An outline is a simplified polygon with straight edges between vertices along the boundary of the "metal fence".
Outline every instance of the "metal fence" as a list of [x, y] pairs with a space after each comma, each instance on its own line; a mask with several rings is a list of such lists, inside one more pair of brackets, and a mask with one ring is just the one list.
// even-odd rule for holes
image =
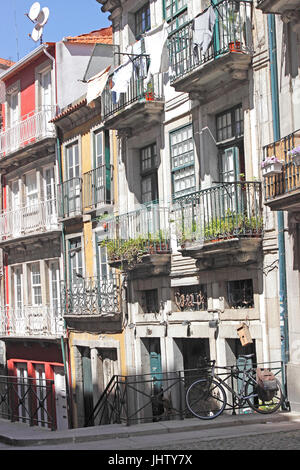
[[[114, 375], [97, 402], [92, 413], [87, 419], [85, 425], [88, 426], [118, 423], [124, 423], [129, 426], [130, 424], [175, 419], [182, 419], [194, 417], [187, 408], [185, 398], [187, 389], [194, 381], [203, 376], [204, 368], [158, 373], [154, 376], [149, 374], [126, 376]], [[234, 414], [243, 414], [252, 412], [247, 403], [239, 403], [232, 393], [227, 392], [227, 405], [224, 412]], [[238, 379], [234, 377], [231, 368], [236, 370], [236, 365], [227, 367], [217, 367], [217, 374], [236, 392], [239, 387]], [[268, 367], [282, 384], [283, 381], [283, 364], [279, 362], [265, 364], [256, 364], [260, 367]]]
[[59, 228], [57, 212], [56, 199], [50, 199], [52, 200], [40, 201], [14, 210], [2, 212], [0, 215], [0, 236], [2, 240], [24, 236], [31, 233], [38, 232], [43, 232]]
[[122, 289], [121, 276], [117, 274], [111, 274], [111, 277], [95, 277], [78, 279], [76, 282], [61, 282], [61, 292], [62, 306], [64, 311], [64, 315], [87, 316], [107, 316], [120, 314], [122, 310]]
[[176, 199], [173, 205], [173, 214], [176, 225], [177, 238], [181, 243], [186, 240], [199, 241], [205, 242], [206, 241], [225, 239], [233, 237], [246, 237], [261, 236], [263, 228], [262, 199], [261, 188], [261, 182], [234, 182], [230, 183], [224, 183], [192, 193], [183, 197]]
[[53, 430], [56, 430], [55, 407], [55, 402], [54, 381], [43, 379], [37, 379], [6, 376], [0, 376], [0, 415], [3, 419], [7, 419], [13, 422], [17, 421], [26, 423], [32, 426], [40, 426], [47, 427]]
[[21, 148], [47, 137], [55, 137], [55, 125], [49, 122], [55, 115], [56, 110], [56, 106], [42, 106], [39, 110], [31, 112], [23, 117], [9, 128], [0, 133], [0, 157], [5, 156]]
[[204, 54], [196, 48], [193, 42], [193, 28], [194, 20], [182, 26], [169, 36], [168, 44], [171, 69], [171, 82], [184, 76], [198, 67], [205, 63], [218, 58], [230, 51], [232, 47], [238, 52], [247, 53], [252, 53], [253, 49], [252, 42], [252, 1], [243, 1], [225, 0], [217, 3], [214, 7], [216, 18], [214, 29], [212, 42], [208, 49]]
[[90, 208], [94, 208], [98, 205], [109, 204], [113, 204], [113, 167], [111, 164], [108, 168], [106, 165], [101, 165], [101, 166], [88, 172], [83, 175], [83, 206], [85, 209]]
[[158, 74], [152, 77], [147, 81], [148, 70], [150, 62], [149, 56], [143, 54], [133, 58], [132, 59], [132, 75], [126, 93], [121, 93], [119, 97], [116, 93], [112, 91], [113, 85], [113, 74], [110, 76], [102, 94], [101, 104], [102, 106], [102, 115], [104, 120], [115, 114], [135, 102], [142, 101], [150, 101], [161, 100], [163, 96], [162, 76]]

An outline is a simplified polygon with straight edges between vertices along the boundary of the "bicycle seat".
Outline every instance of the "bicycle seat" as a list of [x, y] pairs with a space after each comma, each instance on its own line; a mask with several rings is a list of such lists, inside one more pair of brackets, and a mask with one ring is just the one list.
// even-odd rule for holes
[[248, 359], [254, 357], [255, 355], [253, 352], [252, 354], [246, 355], [239, 355], [240, 358], [243, 358]]

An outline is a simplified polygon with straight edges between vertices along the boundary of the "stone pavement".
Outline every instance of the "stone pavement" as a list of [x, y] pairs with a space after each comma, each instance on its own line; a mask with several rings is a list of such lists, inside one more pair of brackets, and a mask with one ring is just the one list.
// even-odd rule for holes
[[66, 443], [74, 444], [110, 440], [120, 438], [131, 438], [143, 436], [149, 436], [149, 442], [152, 436], [164, 435], [169, 434], [171, 439], [174, 434], [187, 432], [191, 433], [196, 431], [235, 427], [268, 423], [298, 423], [300, 428], [300, 414], [289, 412], [279, 412], [274, 414], [266, 415], [253, 414], [232, 416], [223, 414], [222, 416], [210, 421], [200, 420], [196, 418], [181, 420], [175, 420], [133, 425], [129, 426], [116, 424], [73, 429], [62, 431], [53, 431], [39, 427], [31, 427], [27, 424], [18, 422], [12, 423], [10, 421], [0, 420], [0, 442], [13, 446], [23, 447], [48, 445], [48, 446]]

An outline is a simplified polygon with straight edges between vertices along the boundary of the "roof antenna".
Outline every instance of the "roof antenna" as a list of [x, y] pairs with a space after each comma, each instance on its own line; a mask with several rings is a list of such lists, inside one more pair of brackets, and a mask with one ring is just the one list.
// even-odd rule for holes
[[15, 0], [14, 1], [14, 22], [15, 26], [16, 40], [17, 57], [17, 61], [19, 61], [19, 52], [18, 35], [17, 23], [16, 14], [16, 7]]
[[45, 7], [41, 9], [39, 2], [34, 2], [30, 8], [29, 13], [24, 14], [35, 24], [31, 34], [29, 34], [29, 37], [36, 43], [39, 39], [41, 45], [43, 41], [42, 37], [44, 25], [47, 23], [49, 16], [49, 8]]

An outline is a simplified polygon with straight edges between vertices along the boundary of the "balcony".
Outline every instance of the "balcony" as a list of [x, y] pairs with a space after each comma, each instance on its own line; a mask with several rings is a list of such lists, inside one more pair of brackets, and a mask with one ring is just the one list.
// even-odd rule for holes
[[113, 166], [102, 165], [102, 166], [88, 172], [83, 175], [83, 207], [86, 212], [90, 212], [99, 210], [104, 211], [110, 207], [113, 203]]
[[0, 310], [0, 335], [7, 338], [12, 337], [59, 337], [65, 333], [63, 318], [59, 311], [59, 309], [49, 305], [38, 305], [36, 306], [23, 306], [18, 308], [14, 307], [5, 307]]
[[86, 278], [79, 278], [75, 281], [61, 283], [61, 293], [64, 317], [67, 321], [69, 326], [78, 326], [83, 323], [85, 328], [100, 328], [96, 325], [103, 325], [113, 323], [115, 329], [120, 327], [122, 307], [122, 284], [120, 275], [115, 274], [107, 278], [100, 278], [96, 277]]
[[251, 19], [252, 1], [235, 1], [227, 0], [219, 2], [214, 8], [216, 16], [212, 42], [205, 53], [195, 51], [193, 40], [193, 20], [182, 26], [169, 36], [169, 51], [171, 71], [171, 84], [178, 92], [196, 93], [203, 101], [210, 95], [218, 92], [221, 87], [224, 92], [224, 87], [232, 89], [247, 78], [253, 52], [252, 41], [252, 26]]
[[300, 164], [297, 160], [297, 152], [292, 152], [292, 150], [300, 146], [300, 130], [299, 130], [271, 144], [264, 147], [263, 152], [264, 163], [269, 158], [273, 156], [282, 163], [278, 173], [270, 173], [264, 170], [265, 204], [273, 210], [285, 210], [291, 212], [295, 212], [300, 210]]
[[263, 11], [263, 13], [271, 13], [283, 15], [288, 14], [296, 14], [298, 9], [298, 14], [300, 10], [299, 0], [257, 0], [257, 8]]
[[80, 177], [76, 177], [62, 183], [58, 185], [57, 197], [58, 209], [58, 216], [59, 220], [63, 220], [75, 218], [82, 217], [82, 181]]
[[103, 120], [107, 129], [111, 129], [118, 130], [144, 127], [160, 121], [161, 114], [164, 108], [163, 92], [162, 75], [155, 75], [146, 86], [147, 71], [149, 60], [149, 56], [143, 55], [133, 59], [133, 73], [126, 93], [121, 93], [117, 103], [114, 94], [111, 90], [112, 84], [112, 74], [110, 77], [102, 94], [102, 99], [101, 103]]
[[55, 126], [48, 122], [55, 116], [56, 108], [51, 106], [41, 108], [37, 111], [28, 114], [22, 117], [16, 124], [0, 133], [0, 160], [22, 150], [24, 151], [30, 148], [30, 151], [33, 146], [37, 146], [39, 142], [49, 138], [55, 138], [56, 135]]
[[198, 260], [197, 265], [198, 269], [208, 269], [233, 265], [248, 264], [257, 261], [257, 254], [260, 247], [263, 230], [261, 182], [235, 182], [231, 183], [223, 183], [185, 196], [175, 201], [173, 208], [178, 242], [181, 246], [182, 256], [189, 256]]
[[171, 252], [170, 241], [170, 211], [168, 207], [164, 207], [157, 204], [150, 204], [146, 205], [142, 205], [136, 210], [110, 218], [105, 221], [107, 229], [107, 239], [103, 242], [107, 248], [110, 265], [119, 268], [125, 271], [130, 272], [132, 277], [148, 277], [150, 276], [169, 273]]
[[56, 203], [56, 199], [51, 199], [53, 200], [42, 201], [16, 209], [12, 211], [5, 211], [0, 214], [0, 242], [8, 241], [21, 238], [28, 236], [39, 235], [45, 233], [49, 234], [52, 231], [60, 231], [57, 214]]

